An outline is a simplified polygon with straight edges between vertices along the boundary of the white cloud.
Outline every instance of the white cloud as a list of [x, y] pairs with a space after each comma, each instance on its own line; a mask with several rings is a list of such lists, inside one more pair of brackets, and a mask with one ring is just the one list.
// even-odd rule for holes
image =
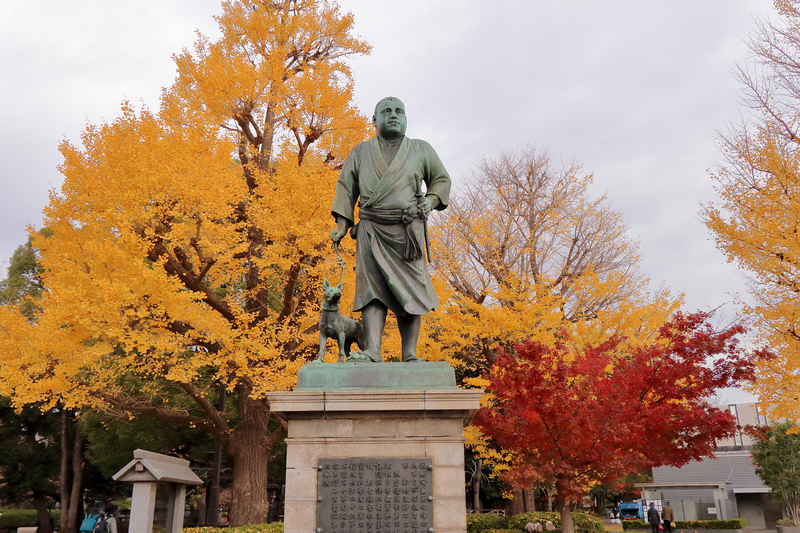
[[[743, 290], [737, 272], [721, 258], [697, 218], [700, 201], [713, 197], [707, 171], [719, 158], [713, 143], [714, 131], [738, 116], [737, 85], [730, 70], [748, 55], [744, 42], [754, 15], [764, 16], [772, 10], [770, 0], [642, 1], [573, 2], [513, 1], [476, 2], [341, 0], [342, 9], [356, 14], [356, 32], [374, 45], [373, 54], [354, 61], [357, 105], [368, 114], [379, 99], [391, 93], [405, 101], [409, 116], [409, 135], [430, 140], [457, 181], [467, 174], [478, 158], [530, 142], [549, 151], [554, 159], [578, 160], [595, 176], [595, 191], [606, 193], [630, 223], [632, 237], [641, 240], [645, 269], [650, 277], [686, 294], [688, 309], [712, 308], [730, 300], [729, 292]], [[64, 137], [76, 141], [86, 122], [115, 118], [123, 98], [157, 107], [160, 88], [175, 77], [171, 55], [193, 44], [195, 28], [214, 34], [217, 0], [139, 0], [133, 3], [114, 0], [41, 0], [0, 4], [0, 117], [0, 179], [5, 206], [0, 212], [0, 262], [25, 240], [25, 224], [38, 224], [48, 189], [59, 184], [57, 143]]]

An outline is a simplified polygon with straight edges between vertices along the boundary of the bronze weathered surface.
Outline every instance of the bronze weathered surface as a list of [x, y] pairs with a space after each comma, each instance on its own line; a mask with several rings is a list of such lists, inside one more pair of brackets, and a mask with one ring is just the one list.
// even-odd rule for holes
[[338, 362], [343, 362], [352, 355], [351, 348], [354, 342], [362, 349], [366, 348], [363, 326], [355, 320], [340, 314], [339, 304], [342, 293], [342, 282], [335, 286], [326, 279], [323, 283], [323, 296], [321, 304], [321, 314], [319, 324], [319, 342], [320, 346], [317, 362], [323, 362], [324, 358], [327, 338], [332, 338], [337, 341], [338, 349]]
[[350, 364], [340, 365], [333, 363], [311, 364], [305, 365], [298, 371], [296, 391], [328, 391], [359, 390], [402, 391], [415, 390], [457, 390], [454, 368], [446, 361], [427, 362], [423, 365], [399, 365], [391, 363], [379, 363], [354, 361]]
[[[362, 312], [367, 348], [361, 353], [371, 361], [382, 361], [381, 342], [388, 309], [396, 315], [402, 340], [402, 361], [419, 361], [416, 350], [421, 324], [421, 316], [436, 308], [439, 303], [430, 280], [426, 262], [427, 239], [426, 220], [430, 211], [445, 209], [449, 201], [451, 180], [434, 149], [427, 142], [405, 137], [407, 121], [404, 104], [398, 99], [391, 97], [379, 101], [372, 120], [376, 130], [376, 137], [355, 146], [349, 155], [339, 176], [332, 211], [338, 225], [331, 233], [331, 238], [336, 244], [349, 232], [357, 240], [356, 284], [353, 310]], [[355, 205], [359, 206], [359, 222], [355, 224]], [[423, 195], [422, 182], [426, 187]]]

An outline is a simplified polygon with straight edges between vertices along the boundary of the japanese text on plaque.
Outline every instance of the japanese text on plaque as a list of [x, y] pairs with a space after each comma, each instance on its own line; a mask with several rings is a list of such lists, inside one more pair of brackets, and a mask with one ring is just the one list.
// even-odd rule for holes
[[353, 458], [347, 459], [319, 459], [317, 490], [317, 527], [325, 533], [427, 533], [433, 524], [432, 501], [428, 499], [432, 494], [432, 458], [395, 458], [381, 459]]

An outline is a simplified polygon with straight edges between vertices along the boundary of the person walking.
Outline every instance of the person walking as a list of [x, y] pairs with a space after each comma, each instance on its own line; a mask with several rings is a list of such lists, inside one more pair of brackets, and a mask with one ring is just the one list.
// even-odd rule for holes
[[108, 503], [103, 510], [103, 518], [105, 521], [105, 533], [118, 533], [118, 530], [116, 521], [115, 514], [118, 509], [118, 506], [112, 503]]
[[661, 517], [663, 521], [663, 526], [666, 533], [672, 533], [672, 523], [674, 519], [674, 513], [673, 509], [670, 505], [670, 501], [667, 501], [665, 506], [662, 508]]
[[648, 511], [647, 516], [648, 522], [651, 526], [652, 533], [659, 533], [659, 526], [661, 523], [661, 519], [659, 513], [656, 509], [654, 503], [651, 502]]

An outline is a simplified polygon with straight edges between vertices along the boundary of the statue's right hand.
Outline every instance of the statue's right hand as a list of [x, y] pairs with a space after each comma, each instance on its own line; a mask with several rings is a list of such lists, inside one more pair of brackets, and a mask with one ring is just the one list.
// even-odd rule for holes
[[346, 225], [338, 225], [335, 229], [331, 231], [330, 236], [331, 240], [335, 243], [337, 243], [347, 234], [347, 229]]

